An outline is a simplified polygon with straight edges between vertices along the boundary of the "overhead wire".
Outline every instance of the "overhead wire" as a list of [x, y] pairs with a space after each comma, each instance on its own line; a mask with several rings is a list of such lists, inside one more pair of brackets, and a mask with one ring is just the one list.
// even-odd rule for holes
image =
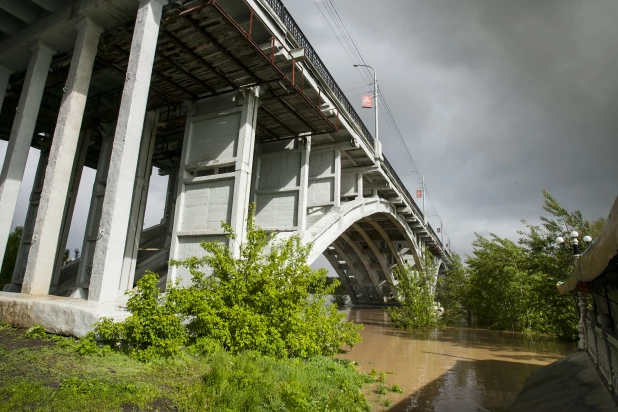
[[[316, 6], [344, 49], [353, 64], [361, 64], [356, 67], [363, 80], [372, 85], [374, 80], [373, 74], [368, 67], [361, 66], [367, 64], [360, 50], [347, 27], [347, 25], [334, 3], [334, 0], [326, 0], [319, 2], [314, 0]], [[378, 84], [379, 99], [384, 108], [384, 112], [387, 125], [396, 139], [396, 143], [404, 154], [407, 162], [411, 168], [409, 172], [415, 172], [419, 170], [412, 156], [408, 146], [396, 122], [392, 111], [382, 90]], [[436, 215], [438, 215], [437, 209], [425, 184], [425, 195], [431, 208]], [[350, 91], [364, 87], [363, 85], [349, 90]], [[322, 9], [318, 4], [322, 4], [326, 13]], [[333, 24], [328, 20], [327, 15], [331, 18]], [[425, 211], [426, 216], [430, 214]], [[422, 179], [417, 181], [421, 183]]]

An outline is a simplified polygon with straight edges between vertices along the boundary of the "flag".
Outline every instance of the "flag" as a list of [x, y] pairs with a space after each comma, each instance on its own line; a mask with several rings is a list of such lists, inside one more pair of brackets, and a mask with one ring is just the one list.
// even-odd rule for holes
[[373, 95], [371, 94], [363, 94], [362, 97], [362, 108], [371, 108], [373, 107], [372, 102], [373, 104]]
[[441, 232], [441, 228], [439, 226], [437, 229], [437, 233], [440, 233]]
[[416, 193], [416, 197], [418, 198], [422, 198], [422, 190], [417, 190]]

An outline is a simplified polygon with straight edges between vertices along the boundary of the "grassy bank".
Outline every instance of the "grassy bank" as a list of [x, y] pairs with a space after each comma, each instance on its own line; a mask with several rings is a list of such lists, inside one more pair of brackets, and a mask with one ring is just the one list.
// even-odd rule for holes
[[102, 356], [83, 356], [78, 354], [75, 340], [49, 336], [33, 337], [22, 330], [0, 327], [0, 411], [254, 411], [354, 411], [381, 410], [381, 405], [369, 406], [361, 392], [362, 386], [380, 387], [379, 377], [359, 373], [348, 363], [323, 357], [306, 360], [276, 360], [251, 353], [235, 355], [220, 351], [208, 356], [197, 356], [186, 353], [172, 360], [143, 363], [121, 353], [108, 351]]

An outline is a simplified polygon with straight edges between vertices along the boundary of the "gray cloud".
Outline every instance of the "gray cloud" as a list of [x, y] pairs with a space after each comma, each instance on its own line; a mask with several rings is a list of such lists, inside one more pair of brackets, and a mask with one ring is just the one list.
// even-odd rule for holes
[[[618, 191], [618, 121], [614, 113], [618, 97], [618, 81], [614, 73], [618, 64], [618, 28], [613, 17], [618, 14], [618, 3], [610, 0], [546, 0], [542, 1], [450, 0], [390, 0], [378, 2], [366, 0], [335, 0], [336, 5], [367, 62], [377, 69], [381, 86], [418, 167], [425, 175], [431, 196], [457, 251], [469, 254], [474, 232], [489, 233], [515, 238], [522, 218], [535, 222], [542, 213], [542, 190], [547, 189], [568, 208], [582, 210], [587, 218], [594, 219], [606, 215]], [[312, 0], [283, 0], [301, 27], [344, 90], [364, 83]], [[419, 186], [397, 145], [393, 133], [382, 120], [380, 131], [385, 153], [411, 191]], [[367, 123], [372, 128], [371, 114], [364, 112]], [[355, 96], [350, 99], [360, 107], [360, 98]], [[433, 217], [430, 222], [436, 227], [438, 219]]]

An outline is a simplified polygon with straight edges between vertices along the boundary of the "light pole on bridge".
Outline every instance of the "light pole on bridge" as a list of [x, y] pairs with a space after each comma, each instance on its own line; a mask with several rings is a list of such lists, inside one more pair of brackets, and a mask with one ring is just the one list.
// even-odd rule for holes
[[413, 173], [417, 173], [421, 176], [422, 182], [422, 188], [421, 186], [422, 192], [422, 202], [423, 214], [423, 218], [425, 225], [427, 224], [427, 220], [425, 210], [425, 197], [426, 193], [425, 184], [425, 180], [424, 176], [421, 172], [416, 170], [412, 170], [411, 172]]
[[374, 150], [376, 159], [381, 159], [381, 151], [379, 139], [379, 123], [378, 100], [378, 87], [377, 72], [372, 66], [363, 64], [354, 64], [354, 67], [365, 67], [370, 69], [373, 71], [374, 79], [374, 87], [373, 100], [375, 116], [375, 135]]

